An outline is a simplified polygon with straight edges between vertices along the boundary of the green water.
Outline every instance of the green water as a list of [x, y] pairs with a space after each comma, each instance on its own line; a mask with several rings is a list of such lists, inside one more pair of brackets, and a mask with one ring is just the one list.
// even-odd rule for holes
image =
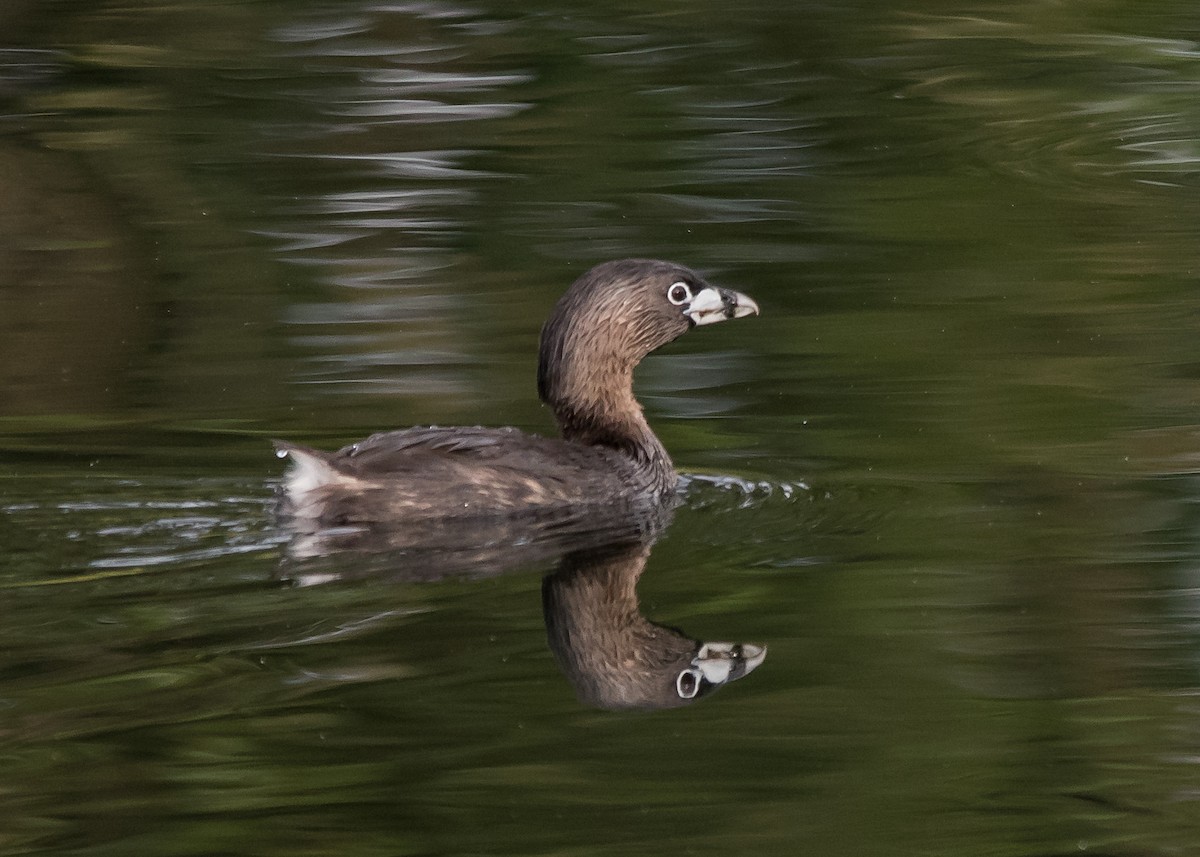
[[[0, 853], [106, 855], [756, 854], [939, 855], [1189, 855], [1200, 840], [1200, 471], [1197, 379], [1200, 375], [1200, 20], [1192, 3], [636, 3], [274, 2], [9, 0], [0, 6], [0, 792]], [[380, 428], [419, 424], [504, 424], [553, 431], [533, 389], [538, 326], [559, 293], [592, 263], [625, 256], [668, 257], [755, 297], [763, 316], [696, 331], [645, 362], [638, 385], [648, 416], [682, 471], [701, 475], [650, 556], [638, 590], [645, 616], [699, 638], [767, 644], [761, 668], [694, 706], [660, 712], [608, 713], [581, 703], [547, 645], [541, 594], [550, 559], [417, 576], [411, 557], [342, 555], [296, 564], [269, 508], [280, 470], [269, 437], [333, 447]]]

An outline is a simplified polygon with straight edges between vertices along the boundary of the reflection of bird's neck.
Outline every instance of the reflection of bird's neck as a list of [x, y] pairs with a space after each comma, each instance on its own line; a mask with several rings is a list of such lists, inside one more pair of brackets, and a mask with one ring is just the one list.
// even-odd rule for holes
[[641, 615], [635, 587], [651, 550], [648, 545], [640, 544], [580, 552], [564, 557], [559, 569], [543, 582], [543, 604], [550, 647], [583, 702], [606, 708], [653, 707], [680, 703], [673, 693], [675, 671], [689, 662], [698, 645], [696, 641], [647, 620]]

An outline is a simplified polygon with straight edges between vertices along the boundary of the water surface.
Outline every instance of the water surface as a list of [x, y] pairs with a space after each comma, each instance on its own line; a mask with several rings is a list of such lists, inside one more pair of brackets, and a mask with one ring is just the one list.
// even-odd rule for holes
[[[0, 570], [0, 851], [16, 854], [735, 854], [1188, 854], [1196, 842], [1200, 635], [1196, 401], [1200, 53], [1194, 7], [1180, 2], [1040, 4], [676, 4], [318, 3], [30, 2], [0, 8]], [[770, 652], [758, 670], [692, 706], [639, 713], [600, 711], [579, 698], [548, 646], [541, 599], [553, 557], [419, 573], [412, 556], [345, 554], [297, 563], [271, 513], [276, 435], [332, 448], [380, 428], [418, 424], [504, 424], [553, 431], [533, 387], [538, 326], [557, 295], [590, 264], [622, 256], [669, 257], [756, 298], [763, 316], [697, 331], [648, 360], [638, 375], [647, 415], [689, 480], [684, 502], [650, 553], [636, 590], [642, 615], [697, 639], [761, 642]]]

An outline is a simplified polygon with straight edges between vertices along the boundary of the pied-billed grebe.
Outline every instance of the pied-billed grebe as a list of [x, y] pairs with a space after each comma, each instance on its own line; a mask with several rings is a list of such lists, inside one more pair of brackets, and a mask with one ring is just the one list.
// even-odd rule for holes
[[554, 412], [563, 438], [542, 438], [510, 428], [415, 428], [378, 434], [332, 453], [277, 441], [278, 454], [294, 461], [283, 485], [283, 512], [310, 527], [400, 523], [412, 519], [538, 516], [572, 510], [661, 501], [674, 491], [677, 477], [667, 453], [647, 423], [632, 390], [633, 368], [648, 354], [694, 327], [757, 313], [759, 307], [746, 295], [710, 285], [690, 269], [661, 260], [622, 260], [601, 264], [577, 279], [557, 303], [541, 331], [538, 376], [539, 396]]

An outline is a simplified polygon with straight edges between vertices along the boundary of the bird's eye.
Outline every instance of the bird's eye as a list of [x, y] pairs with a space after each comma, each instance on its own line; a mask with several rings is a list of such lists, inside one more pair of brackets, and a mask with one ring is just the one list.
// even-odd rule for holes
[[699, 690], [700, 686], [700, 679], [698, 673], [694, 670], [688, 669], [682, 671], [677, 678], [677, 692], [680, 698], [685, 699], [690, 699], [695, 697]]
[[689, 301], [692, 297], [691, 291], [687, 284], [683, 282], [676, 282], [669, 287], [667, 294], [668, 300], [674, 305], [681, 305]]

